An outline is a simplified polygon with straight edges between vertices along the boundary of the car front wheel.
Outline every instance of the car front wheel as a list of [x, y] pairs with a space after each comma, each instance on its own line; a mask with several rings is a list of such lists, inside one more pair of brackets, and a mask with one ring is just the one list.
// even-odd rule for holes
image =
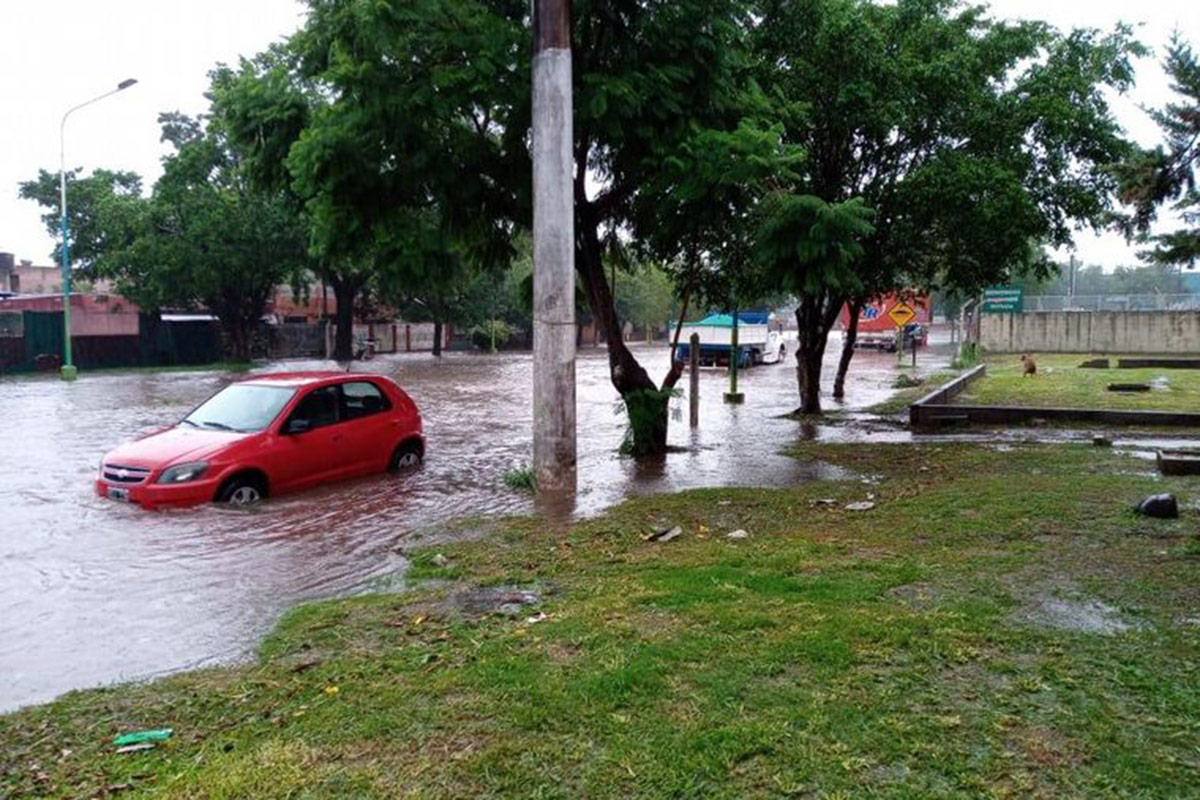
[[244, 506], [256, 504], [265, 497], [265, 490], [260, 481], [250, 476], [237, 476], [226, 482], [218, 493], [217, 501], [233, 505]]
[[406, 441], [397, 446], [392, 455], [389, 464], [389, 471], [397, 472], [414, 468], [420, 465], [423, 459], [422, 450], [418, 442]]

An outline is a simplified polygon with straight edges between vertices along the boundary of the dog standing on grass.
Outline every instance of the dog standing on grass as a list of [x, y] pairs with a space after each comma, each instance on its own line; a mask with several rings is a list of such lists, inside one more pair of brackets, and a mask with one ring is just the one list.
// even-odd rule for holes
[[1028, 376], [1037, 377], [1037, 366], [1033, 357], [1028, 354], [1024, 354], [1020, 357], [1023, 367], [1023, 376]]

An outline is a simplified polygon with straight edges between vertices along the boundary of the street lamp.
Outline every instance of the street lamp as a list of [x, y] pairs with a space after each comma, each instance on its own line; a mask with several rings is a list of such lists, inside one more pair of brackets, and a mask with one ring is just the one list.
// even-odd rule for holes
[[77, 372], [72, 359], [70, 312], [71, 279], [69, 250], [65, 158], [65, 127], [68, 117], [76, 111], [135, 85], [138, 81], [132, 78], [121, 81], [116, 88], [86, 101], [71, 108], [63, 115], [60, 127], [60, 180], [62, 293], [64, 344], [64, 358], [61, 370], [61, 377], [65, 380], [74, 380]]

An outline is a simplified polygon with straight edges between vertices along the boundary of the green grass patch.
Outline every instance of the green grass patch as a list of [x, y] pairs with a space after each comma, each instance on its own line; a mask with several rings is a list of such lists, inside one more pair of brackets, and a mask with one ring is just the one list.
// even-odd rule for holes
[[[973, 383], [957, 398], [957, 402], [968, 404], [1168, 411], [1195, 411], [1200, 409], [1200, 370], [1160, 369], [1085, 369], [1078, 366], [1094, 356], [1065, 354], [1035, 354], [1038, 371], [1035, 377], [1025, 377], [1018, 355], [990, 355], [985, 359], [987, 375]], [[1132, 383], [1161, 384], [1147, 392], [1127, 393], [1107, 391], [1110, 383]], [[1117, 357], [1110, 357], [1110, 363], [1115, 365]]]
[[920, 378], [920, 382], [915, 385], [911, 384], [912, 379], [905, 375], [901, 375], [893, 385], [896, 390], [888, 399], [872, 406], [867, 410], [871, 413], [885, 415], [897, 414], [907, 410], [910, 405], [943, 384], [947, 383], [957, 377], [961, 372], [954, 370], [942, 370]]
[[505, 485], [514, 490], [531, 492], [536, 491], [537, 483], [535, 473], [527, 464], [520, 467], [506, 472], [503, 478]]
[[[0, 797], [127, 795], [199, 798], [454, 797], [628, 798], [863, 797], [1184, 797], [1194, 794], [1200, 712], [1200, 571], [1193, 510], [1178, 522], [1138, 519], [1128, 505], [1149, 491], [1175, 491], [1186, 504], [1200, 495], [1200, 478], [1159, 478], [1143, 462], [1105, 448], [1026, 445], [1005, 451], [961, 445], [804, 445], [793, 456], [841, 465], [856, 477], [789, 488], [705, 490], [638, 499], [564, 529], [512, 518], [487, 539], [455, 543], [412, 554], [415, 576], [440, 579], [414, 591], [309, 604], [288, 614], [251, 664], [179, 675], [151, 683], [72, 693], [52, 703], [0, 717]], [[542, 601], [514, 614], [473, 613], [454, 598], [469, 587], [534, 587]], [[145, 753], [115, 754], [111, 738], [126, 731], [168, 726], [177, 732], [169, 742]], [[674, 541], [656, 544], [643, 537], [666, 523], [684, 529]], [[1087, 630], [1090, 615], [1112, 624], [1108, 634]], [[844, 508], [870, 494], [876, 506], [864, 512]]]

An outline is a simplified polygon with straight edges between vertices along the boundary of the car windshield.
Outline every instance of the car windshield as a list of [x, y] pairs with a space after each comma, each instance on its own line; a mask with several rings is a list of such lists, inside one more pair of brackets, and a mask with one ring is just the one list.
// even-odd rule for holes
[[252, 432], [264, 429], [280, 412], [295, 393], [295, 388], [244, 383], [230, 385], [213, 396], [182, 420], [185, 425], [213, 430], [226, 430], [240, 432]]

